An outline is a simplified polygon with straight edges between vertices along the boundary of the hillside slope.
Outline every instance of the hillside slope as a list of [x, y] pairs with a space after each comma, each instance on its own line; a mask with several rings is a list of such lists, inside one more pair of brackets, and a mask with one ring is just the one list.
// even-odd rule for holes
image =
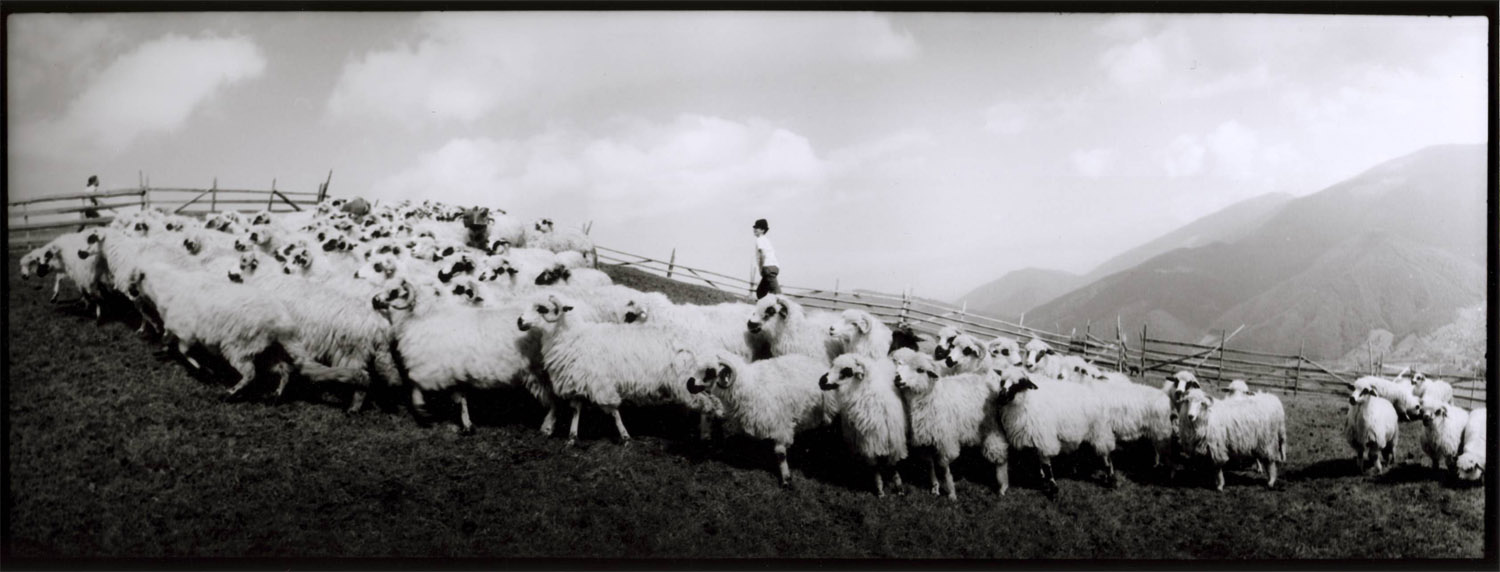
[[1301, 340], [1307, 340], [1310, 355], [1335, 359], [1363, 342], [1372, 329], [1387, 329], [1398, 339], [1431, 332], [1458, 319], [1460, 309], [1484, 302], [1485, 178], [1487, 163], [1484, 146], [1435, 146], [1380, 165], [1320, 192], [1286, 202], [1259, 226], [1233, 241], [1171, 251], [1097, 281], [1033, 310], [1028, 319], [1066, 329], [1121, 316], [1132, 331], [1149, 321], [1152, 336], [1191, 341], [1247, 323], [1247, 331], [1236, 338], [1248, 347], [1294, 351]]
[[967, 302], [970, 311], [1012, 321], [1034, 307], [1051, 300], [1083, 284], [1083, 276], [1063, 271], [1035, 268], [1026, 268], [1010, 272], [996, 280], [981, 286], [962, 297], [959, 302]]

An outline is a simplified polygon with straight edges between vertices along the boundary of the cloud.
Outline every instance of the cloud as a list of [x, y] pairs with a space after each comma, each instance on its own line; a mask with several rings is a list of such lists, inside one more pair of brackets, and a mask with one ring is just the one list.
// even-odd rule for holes
[[1239, 181], [1249, 181], [1273, 171], [1265, 167], [1286, 162], [1285, 151], [1281, 146], [1273, 149], [1263, 147], [1259, 136], [1255, 131], [1234, 120], [1229, 120], [1221, 123], [1206, 134], [1187, 134], [1179, 135], [1157, 155], [1167, 176], [1173, 178], [1203, 175]]
[[453, 203], [488, 205], [530, 215], [567, 212], [616, 223], [672, 212], [684, 212], [705, 204], [746, 204], [757, 201], [779, 201], [822, 189], [833, 165], [817, 155], [807, 138], [761, 120], [736, 121], [720, 118], [686, 114], [661, 124], [636, 119], [622, 120], [610, 134], [592, 137], [556, 129], [525, 140], [457, 139], [419, 158], [416, 164], [376, 183], [371, 194], [385, 198], [438, 199]]
[[121, 34], [101, 17], [67, 14], [16, 14], [11, 16], [8, 28], [10, 36], [7, 42], [9, 80], [13, 98], [18, 93], [24, 94], [43, 84], [63, 80], [77, 81], [84, 74], [97, 70], [110, 48], [117, 46], [123, 39]]
[[1172, 178], [1192, 176], [1202, 172], [1206, 151], [1199, 138], [1187, 135], [1180, 135], [1162, 152], [1164, 166], [1167, 176]]
[[259, 48], [247, 38], [192, 38], [170, 35], [141, 45], [110, 63], [67, 107], [60, 117], [22, 125], [19, 142], [27, 152], [70, 156], [85, 153], [118, 154], [142, 135], [172, 131], [180, 127], [200, 106], [230, 85], [260, 76], [265, 69], [266, 61]]
[[1099, 148], [1095, 149], [1075, 151], [1069, 158], [1075, 172], [1089, 178], [1098, 178], [1105, 175], [1115, 163], [1117, 152], [1110, 148]]
[[410, 127], [446, 122], [465, 124], [525, 102], [552, 101], [609, 93], [633, 87], [687, 86], [726, 81], [753, 82], [760, 86], [781, 76], [910, 59], [919, 49], [911, 35], [895, 28], [887, 18], [875, 14], [617, 13], [608, 14], [466, 13], [424, 15], [418, 22], [415, 41], [365, 53], [345, 64], [326, 106], [331, 117], [346, 119], [369, 117], [397, 120]]
[[986, 130], [996, 134], [1013, 135], [1018, 134], [1026, 130], [1030, 123], [1028, 107], [1019, 103], [1006, 101], [995, 104], [985, 110], [985, 126]]

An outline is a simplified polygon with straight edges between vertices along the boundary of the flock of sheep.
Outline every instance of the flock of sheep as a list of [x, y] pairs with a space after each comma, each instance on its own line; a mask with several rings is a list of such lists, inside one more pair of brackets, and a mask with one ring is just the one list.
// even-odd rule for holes
[[[1056, 494], [1052, 458], [1085, 446], [1099, 457], [1107, 484], [1113, 484], [1116, 445], [1133, 441], [1149, 442], [1153, 465], [1174, 474], [1180, 457], [1205, 459], [1214, 467], [1220, 491], [1227, 463], [1253, 460], [1273, 487], [1286, 450], [1285, 415], [1279, 398], [1232, 383], [1226, 396], [1213, 397], [1188, 370], [1174, 374], [1160, 387], [1143, 385], [1074, 356], [1060, 354], [1037, 338], [1023, 345], [1005, 336], [986, 342], [947, 327], [927, 352], [920, 350], [910, 330], [893, 329], [860, 309], [837, 313], [806, 309], [790, 298], [771, 294], [752, 304], [685, 305], [619, 285], [593, 267], [596, 260], [589, 238], [543, 220], [528, 225], [503, 212], [468, 210], [433, 202], [389, 204], [353, 215], [333, 199], [299, 213], [219, 213], [200, 220], [149, 210], [120, 216], [107, 227], [66, 234], [22, 257], [22, 278], [56, 272], [53, 302], [65, 277], [74, 282], [97, 319], [111, 300], [139, 314], [142, 334], [153, 331], [194, 370], [205, 354], [220, 357], [240, 376], [227, 395], [243, 397], [266, 363], [280, 397], [293, 379], [351, 387], [350, 412], [358, 412], [370, 388], [403, 388], [418, 419], [428, 419], [427, 399], [452, 399], [462, 431], [473, 432], [467, 396], [471, 391], [507, 386], [523, 388], [547, 410], [540, 429], [550, 435], [562, 414], [569, 413], [568, 443], [574, 442], [585, 403], [609, 414], [622, 441], [630, 439], [619, 409], [622, 404], [677, 404], [699, 414], [701, 436], [712, 435], [711, 425], [773, 443], [781, 485], [792, 483], [786, 454], [799, 432], [837, 424], [851, 450], [873, 468], [875, 491], [883, 496], [888, 475], [897, 491], [904, 487], [895, 466], [912, 450], [926, 452], [932, 493], [956, 499], [949, 465], [968, 447], [994, 465], [1000, 495], [1008, 491], [1010, 451], [1035, 452], [1047, 494]], [[1361, 378], [1352, 387], [1346, 433], [1363, 470], [1367, 458], [1390, 464], [1399, 419], [1423, 419], [1423, 450], [1465, 479], [1481, 478], [1484, 465], [1484, 409], [1468, 412], [1451, 403], [1451, 386], [1417, 375], [1413, 380]]]

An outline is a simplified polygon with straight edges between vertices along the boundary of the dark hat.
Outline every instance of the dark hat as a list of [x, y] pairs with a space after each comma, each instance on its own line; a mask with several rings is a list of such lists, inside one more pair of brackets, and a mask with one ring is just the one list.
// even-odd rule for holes
[[752, 228], [754, 229], [769, 230], [769, 226], [767, 220], [762, 218], [755, 221]]
[[88, 179], [87, 183], [91, 185], [97, 185], [99, 182], [97, 175], [91, 175]]

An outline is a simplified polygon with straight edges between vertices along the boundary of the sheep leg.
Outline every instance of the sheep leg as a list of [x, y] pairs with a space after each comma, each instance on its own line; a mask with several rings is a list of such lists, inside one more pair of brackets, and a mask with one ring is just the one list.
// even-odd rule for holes
[[575, 442], [577, 438], [579, 422], [582, 410], [582, 400], [575, 400], [572, 402], [573, 414], [570, 424], [569, 435], [565, 445], [572, 446]]
[[887, 459], [885, 461], [892, 475], [893, 486], [896, 487], [896, 494], [903, 496], [906, 494], [903, 481], [894, 461]]
[[460, 410], [461, 434], [470, 435], [474, 434], [474, 428], [470, 418], [469, 410], [464, 389], [459, 388], [450, 393], [451, 398]]
[[549, 403], [547, 411], [540, 427], [540, 431], [545, 435], [550, 436], [554, 429], [556, 420], [557, 406], [555, 403]]
[[1268, 476], [1268, 482], [1267, 484], [1268, 488], [1274, 488], [1277, 477], [1277, 465], [1275, 461], [1266, 461], [1265, 465], [1266, 469], [1266, 473]]
[[355, 389], [352, 394], [349, 408], [345, 412], [349, 414], [355, 414], [360, 412], [363, 408], [368, 393], [362, 389]]
[[1368, 445], [1375, 458], [1374, 463], [1374, 470], [1376, 475], [1383, 474], [1384, 470], [1383, 462], [1384, 454], [1373, 442]]
[[997, 480], [999, 487], [999, 494], [1003, 496], [1008, 491], [1010, 482], [1007, 464], [997, 463], [995, 466]]
[[56, 303], [59, 297], [60, 288], [64, 275], [59, 273], [56, 277], [52, 294], [48, 301], [51, 303]]
[[787, 460], [787, 446], [782, 443], [775, 443], [774, 448], [775, 457], [778, 463], [780, 487], [789, 488], [791, 487], [789, 466]]
[[1053, 469], [1050, 458], [1039, 454], [1039, 459], [1040, 469], [1044, 483], [1043, 487], [1044, 493], [1050, 498], [1055, 498], [1058, 493], [1059, 488], [1055, 480]]
[[706, 412], [699, 412], [699, 439], [702, 441], [710, 440], [712, 436], [712, 418], [710, 414]]
[[931, 487], [931, 494], [935, 496], [940, 496], [940, 483], [937, 476], [936, 469], [936, 462], [935, 455], [928, 458], [929, 462], [928, 464]]
[[1224, 488], [1225, 483], [1225, 479], [1222, 467], [1215, 467], [1216, 477], [1215, 486], [1216, 490], [1222, 492]]
[[229, 390], [227, 396], [232, 397], [236, 396], [255, 379], [255, 371], [253, 361], [251, 358], [244, 356], [237, 356], [231, 360], [231, 364], [240, 376], [239, 382]]
[[630, 442], [630, 436], [624, 425], [617, 406], [603, 406], [607, 413], [612, 417], [621, 440], [622, 444]]
[[951, 502], [957, 500], [954, 482], [950, 466], [948, 460], [941, 458], [939, 462], [943, 470], [944, 476], [944, 484], [946, 488], [948, 497]]
[[885, 496], [884, 485], [880, 468], [877, 464], [873, 470], [876, 488], [877, 497], [883, 498]]
[[410, 403], [414, 418], [418, 421], [419, 425], [426, 426], [427, 422], [428, 413], [425, 406], [425, 397], [421, 388], [413, 385], [411, 392]]

